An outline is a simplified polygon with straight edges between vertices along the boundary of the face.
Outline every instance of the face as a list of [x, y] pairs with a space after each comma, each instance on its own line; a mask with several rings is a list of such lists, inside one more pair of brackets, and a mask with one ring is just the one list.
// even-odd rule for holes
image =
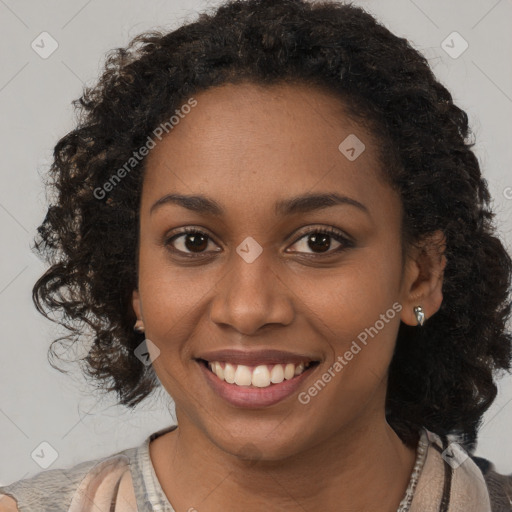
[[[146, 336], [160, 351], [152, 363], [161, 383], [175, 401], [179, 425], [228, 453], [236, 454], [250, 443], [265, 459], [278, 459], [306, 450], [339, 433], [384, 420], [386, 377], [410, 281], [401, 251], [401, 203], [397, 194], [382, 180], [376, 150], [368, 132], [345, 116], [341, 100], [317, 88], [294, 85], [279, 85], [263, 88], [247, 83], [217, 87], [193, 96], [197, 103], [151, 151], [147, 160], [140, 211], [139, 287], [133, 294], [133, 308], [144, 324]], [[218, 376], [207, 367], [210, 362]]]

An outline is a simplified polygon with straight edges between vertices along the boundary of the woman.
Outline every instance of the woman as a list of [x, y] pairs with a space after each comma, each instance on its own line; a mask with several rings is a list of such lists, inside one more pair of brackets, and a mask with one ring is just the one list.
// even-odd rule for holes
[[57, 196], [40, 228], [36, 246], [53, 264], [34, 286], [34, 302], [42, 314], [61, 309], [72, 339], [80, 340], [86, 324], [96, 339], [85, 360], [87, 373], [106, 390], [118, 393], [120, 403], [133, 408], [161, 383], [176, 404], [177, 424], [150, 435], [142, 445], [67, 469], [51, 470], [0, 489], [5, 495], [0, 510], [99, 510], [253, 511], [326, 510], [405, 512], [511, 510], [510, 478], [494, 472], [489, 462], [472, 456], [480, 420], [496, 396], [495, 372], [510, 369], [511, 335], [505, 325], [510, 313], [511, 259], [493, 229], [489, 192], [471, 148], [467, 117], [432, 73], [425, 59], [403, 39], [396, 37], [356, 6], [298, 0], [232, 1], [169, 34], [147, 33], [110, 55], [99, 84], [82, 95], [80, 125], [58, 142], [51, 172]]

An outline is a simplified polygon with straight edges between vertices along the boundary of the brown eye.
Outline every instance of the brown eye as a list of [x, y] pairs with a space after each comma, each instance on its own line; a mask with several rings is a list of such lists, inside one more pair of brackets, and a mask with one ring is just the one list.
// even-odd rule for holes
[[192, 253], [201, 254], [207, 250], [210, 242], [213, 243], [208, 234], [196, 229], [191, 229], [175, 235], [166, 240], [165, 246], [170, 246], [173, 251], [186, 254], [194, 254]]
[[[352, 242], [338, 231], [332, 228], [324, 228], [320, 229], [311, 230], [296, 241], [293, 246], [299, 246], [294, 252], [298, 252], [310, 254], [334, 253], [353, 246]], [[333, 247], [333, 238], [335, 242]]]
[[314, 233], [309, 235], [308, 236], [308, 247], [313, 250], [317, 250], [320, 252], [324, 252], [328, 251], [331, 245], [331, 236], [321, 233]]

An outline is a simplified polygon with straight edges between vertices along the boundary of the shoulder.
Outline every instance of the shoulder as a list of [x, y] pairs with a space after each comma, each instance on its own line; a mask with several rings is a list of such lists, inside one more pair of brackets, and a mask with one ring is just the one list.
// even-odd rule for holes
[[132, 448], [104, 458], [83, 462], [70, 468], [47, 470], [39, 473], [32, 477], [14, 482], [7, 486], [0, 487], [0, 512], [16, 512], [18, 508], [24, 512], [40, 511], [43, 503], [45, 510], [67, 510], [71, 512], [77, 512], [82, 510], [85, 504], [93, 502], [102, 510], [102, 506], [113, 503], [122, 492], [122, 501], [135, 504], [135, 498], [130, 469]]
[[492, 507], [492, 511], [501, 512], [512, 512], [512, 474], [504, 475], [496, 472], [494, 464], [488, 460], [480, 457], [473, 456], [471, 457], [482, 473], [488, 489]]
[[445, 436], [440, 436], [424, 428], [417, 450], [423, 454], [422, 464], [418, 466], [418, 478], [416, 487], [413, 491], [413, 495], [410, 508], [411, 512], [424, 512], [428, 510], [437, 510], [440, 504], [444, 506], [443, 510], [471, 512], [504, 512], [509, 509], [502, 510], [492, 508], [488, 489], [482, 473], [477, 465], [459, 444], [450, 440]]

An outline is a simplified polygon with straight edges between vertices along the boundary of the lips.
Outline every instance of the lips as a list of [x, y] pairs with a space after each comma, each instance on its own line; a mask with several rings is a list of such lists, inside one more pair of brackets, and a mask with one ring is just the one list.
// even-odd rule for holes
[[209, 386], [219, 395], [233, 405], [240, 407], [259, 407], [271, 405], [280, 401], [293, 393], [302, 382], [320, 362], [320, 357], [310, 354], [300, 354], [275, 350], [244, 351], [233, 349], [226, 349], [201, 354], [196, 360], [199, 364]]

